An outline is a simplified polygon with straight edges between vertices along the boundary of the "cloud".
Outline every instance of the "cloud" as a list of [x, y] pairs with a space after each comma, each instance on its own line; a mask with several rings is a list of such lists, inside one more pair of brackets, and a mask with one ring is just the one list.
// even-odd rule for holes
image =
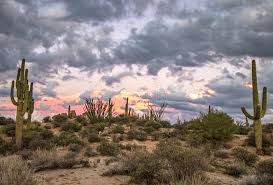
[[129, 76], [130, 76], [133, 74], [129, 72], [123, 72], [116, 75], [110, 75], [112, 76], [106, 75], [102, 76], [101, 80], [102, 79], [104, 82], [105, 80], [106, 85], [109, 86], [113, 85], [114, 83], [118, 83], [120, 82], [122, 78]]

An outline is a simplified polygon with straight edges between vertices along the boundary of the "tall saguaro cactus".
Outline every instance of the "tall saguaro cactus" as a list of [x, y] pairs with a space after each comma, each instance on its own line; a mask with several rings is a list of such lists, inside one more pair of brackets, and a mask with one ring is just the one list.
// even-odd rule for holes
[[[17, 69], [17, 75], [16, 82], [12, 81], [10, 95], [12, 103], [16, 106], [17, 106], [16, 123], [16, 144], [19, 150], [22, 146], [22, 136], [23, 122], [25, 113], [28, 113], [28, 121], [31, 121], [31, 116], [33, 112], [34, 108], [34, 101], [32, 97], [33, 93], [33, 84], [32, 82], [29, 86], [28, 81], [28, 69], [25, 69], [25, 59], [22, 59], [21, 67]], [[16, 101], [14, 93], [14, 88], [15, 86], [16, 90], [17, 101]]]
[[127, 96], [126, 100], [125, 111], [125, 116], [129, 116], [129, 107], [128, 102], [129, 104], [129, 98]]
[[263, 118], [266, 112], [267, 104], [267, 88], [265, 87], [263, 87], [262, 103], [262, 107], [260, 106], [259, 101], [259, 97], [257, 80], [256, 69], [256, 64], [255, 60], [252, 60], [252, 84], [253, 104], [253, 115], [249, 114], [244, 106], [241, 109], [245, 116], [250, 119], [253, 120], [254, 124], [255, 137], [255, 141], [257, 153], [261, 153], [262, 151], [262, 127], [261, 118]]

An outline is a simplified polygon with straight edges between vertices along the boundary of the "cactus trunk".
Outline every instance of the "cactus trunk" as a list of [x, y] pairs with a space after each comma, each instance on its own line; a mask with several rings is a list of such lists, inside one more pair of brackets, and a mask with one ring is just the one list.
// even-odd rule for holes
[[22, 114], [22, 108], [23, 104], [18, 102], [16, 117], [16, 145], [18, 149], [20, 149], [22, 145], [22, 138], [23, 122], [24, 118]]

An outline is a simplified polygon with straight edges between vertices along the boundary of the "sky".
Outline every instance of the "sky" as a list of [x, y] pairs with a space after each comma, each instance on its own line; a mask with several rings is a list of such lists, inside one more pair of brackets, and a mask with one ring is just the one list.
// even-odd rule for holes
[[14, 117], [17, 108], [11, 104], [9, 96], [11, 80], [15, 79], [17, 68], [22, 58], [26, 58], [30, 81], [34, 82], [35, 111], [33, 115], [35, 119], [40, 119], [47, 115], [52, 115], [66, 111], [70, 104], [80, 115], [83, 111], [84, 98], [89, 97], [105, 99], [112, 97], [118, 113], [122, 112], [125, 104], [124, 97], [129, 97], [131, 107], [140, 114], [146, 111], [148, 104], [160, 105], [165, 101], [168, 105], [166, 111], [165, 118], [174, 121], [178, 118], [188, 120], [202, 112], [207, 111], [209, 105], [228, 113], [237, 120], [245, 119], [239, 107], [246, 106], [248, 110], [252, 112], [251, 69], [251, 60], [255, 59], [257, 63], [259, 86], [260, 91], [264, 85], [268, 87], [268, 110], [264, 120], [269, 123], [273, 117], [273, 83], [271, 79], [273, 72], [273, 0], [128, 0], [0, 0], [0, 115]]

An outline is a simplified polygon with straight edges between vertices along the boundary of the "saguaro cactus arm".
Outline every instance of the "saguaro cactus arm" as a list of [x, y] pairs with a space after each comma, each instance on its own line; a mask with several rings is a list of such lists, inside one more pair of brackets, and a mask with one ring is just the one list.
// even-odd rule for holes
[[14, 81], [12, 81], [10, 95], [12, 103], [16, 106], [18, 106], [18, 102], [15, 100], [14, 91]]
[[263, 87], [262, 103], [261, 116], [262, 117], [264, 117], [265, 114], [267, 109], [267, 88], [265, 87]]
[[246, 117], [252, 120], [254, 120], [254, 116], [253, 116], [247, 112], [246, 108], [245, 107], [241, 107], [242, 112], [243, 112]]

